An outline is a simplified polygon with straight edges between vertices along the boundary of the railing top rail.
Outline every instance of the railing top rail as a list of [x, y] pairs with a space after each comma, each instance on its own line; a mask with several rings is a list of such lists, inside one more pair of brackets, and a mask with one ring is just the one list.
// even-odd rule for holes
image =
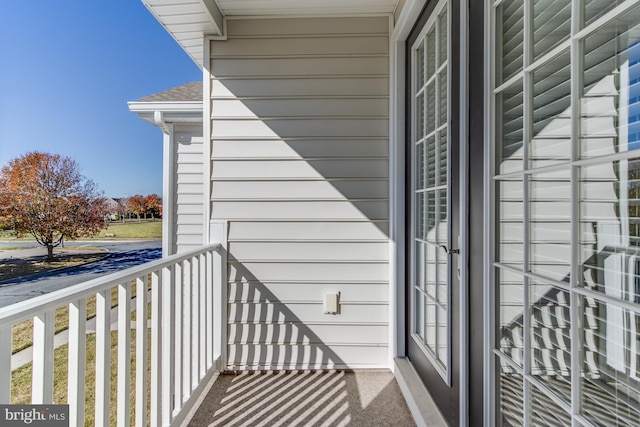
[[133, 267], [101, 277], [23, 301], [0, 309], [0, 329], [11, 326], [14, 324], [32, 317], [39, 313], [65, 305], [88, 297], [97, 293], [111, 288], [118, 284], [123, 283], [162, 269], [210, 251], [219, 251], [223, 246], [219, 243], [213, 243], [191, 251], [174, 255]]

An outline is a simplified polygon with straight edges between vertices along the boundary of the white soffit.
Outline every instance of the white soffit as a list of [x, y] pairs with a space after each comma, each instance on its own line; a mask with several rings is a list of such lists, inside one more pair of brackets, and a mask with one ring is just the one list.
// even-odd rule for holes
[[214, 0], [141, 0], [147, 8], [188, 54], [199, 66], [203, 66], [203, 36], [223, 35], [223, 15]]
[[399, 0], [141, 0], [148, 9], [188, 54], [199, 66], [203, 67], [203, 36], [222, 36], [224, 32], [224, 17], [244, 16], [249, 17], [278, 16], [299, 16], [366, 15], [389, 14], [393, 13]]

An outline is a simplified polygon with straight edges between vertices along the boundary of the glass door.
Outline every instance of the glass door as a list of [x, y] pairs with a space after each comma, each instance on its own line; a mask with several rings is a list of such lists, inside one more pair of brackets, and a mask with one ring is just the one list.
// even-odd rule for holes
[[456, 150], [452, 143], [451, 85], [450, 32], [450, 10], [448, 1], [442, 0], [436, 4], [428, 6], [409, 40], [410, 87], [407, 95], [410, 100], [410, 146], [408, 150], [410, 173], [408, 177], [408, 209], [411, 214], [408, 240], [410, 256], [408, 289], [410, 318], [407, 343], [409, 358], [448, 420], [457, 420], [457, 389], [454, 376], [453, 343], [457, 336], [453, 326], [457, 305], [453, 304], [457, 279], [457, 224], [457, 194], [458, 190]]
[[639, 336], [640, 292], [640, 199], [640, 6], [637, 2], [573, 1], [568, 0], [546, 1], [493, 1], [492, 8], [493, 63], [491, 96], [495, 113], [492, 122], [493, 165], [491, 170], [493, 213], [489, 234], [492, 245], [491, 281], [486, 289], [492, 295], [492, 324], [494, 341], [488, 357], [493, 378], [493, 423], [498, 426], [544, 425], [549, 426], [585, 425], [640, 426]]

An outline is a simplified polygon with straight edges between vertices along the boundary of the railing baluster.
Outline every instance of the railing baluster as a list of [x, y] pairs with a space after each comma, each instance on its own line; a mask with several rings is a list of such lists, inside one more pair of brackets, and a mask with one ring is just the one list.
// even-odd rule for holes
[[10, 404], [11, 388], [11, 374], [12, 370], [11, 366], [12, 346], [12, 326], [8, 326], [0, 328], [0, 404]]
[[48, 310], [39, 314], [34, 317], [33, 357], [32, 386], [32, 403], [37, 404], [49, 404], [53, 402], [53, 365], [54, 357], [53, 353], [54, 319], [54, 310]]
[[183, 369], [183, 392], [182, 399], [183, 403], [187, 401], [191, 393], [191, 343], [192, 303], [191, 299], [192, 279], [192, 275], [191, 271], [193, 267], [191, 260], [189, 259], [184, 262], [184, 270], [183, 297], [183, 355], [182, 359]]
[[86, 303], [86, 299], [82, 299], [69, 304], [69, 329], [68, 334], [69, 338], [68, 351], [68, 387], [69, 421], [69, 426], [80, 426], [84, 425], [85, 413], [85, 381], [86, 359], [86, 320], [87, 316]]
[[111, 382], [110, 377], [110, 366], [111, 334], [110, 330], [111, 318], [111, 289], [107, 289], [96, 294], [96, 346], [95, 401], [95, 425], [98, 427], [108, 427], [110, 424], [110, 386]]
[[191, 355], [192, 360], [191, 369], [191, 388], [189, 391], [189, 396], [195, 389], [199, 382], [199, 361], [198, 359], [199, 353], [198, 351], [199, 347], [199, 285], [200, 281], [199, 276], [199, 266], [197, 256], [193, 256], [192, 259], [192, 320]]
[[206, 332], [206, 322], [207, 318], [206, 305], [206, 269], [206, 258], [204, 254], [199, 254], [199, 261], [200, 272], [199, 277], [199, 290], [200, 294], [199, 299], [199, 340], [198, 338], [199, 346], [199, 365], [200, 369], [198, 379], [199, 382], [204, 376], [206, 372], [206, 348], [207, 350], [206, 341], [207, 337]]
[[213, 301], [216, 308], [213, 321], [214, 331], [214, 357], [218, 358], [222, 368], [226, 363], [227, 355], [227, 288], [228, 284], [227, 271], [227, 264], [226, 251], [212, 251], [213, 263], [213, 280], [212, 284], [213, 290]]
[[161, 426], [162, 413], [161, 390], [162, 383], [161, 356], [161, 321], [162, 317], [161, 308], [161, 285], [162, 279], [158, 271], [152, 272], [151, 309], [151, 371], [151, 412], [150, 416], [151, 426]]
[[131, 288], [130, 281], [118, 284], [118, 338], [117, 351], [118, 357], [117, 372], [117, 425], [120, 427], [127, 427], [131, 425], [130, 416], [130, 395], [131, 379], [130, 377], [131, 365]]
[[172, 309], [173, 299], [173, 268], [170, 266], [162, 269], [162, 356], [162, 421], [164, 426], [169, 426], [172, 420], [173, 410], [173, 396], [174, 388], [173, 384], [174, 342], [174, 310]]
[[179, 411], [183, 407], [182, 390], [182, 377], [183, 373], [182, 366], [182, 333], [184, 326], [182, 304], [182, 299], [183, 291], [182, 287], [183, 281], [183, 263], [179, 262], [174, 265], [174, 276], [175, 280], [174, 291], [174, 316], [176, 324], [174, 328], [176, 332], [174, 336], [175, 344], [174, 353], [174, 372], [175, 376], [174, 383], [174, 400], [175, 410]]
[[136, 390], [135, 399], [136, 409], [135, 413], [136, 419], [136, 426], [146, 427], [147, 423], [147, 360], [148, 346], [147, 342], [148, 336], [147, 319], [148, 315], [147, 292], [147, 276], [141, 276], [136, 278]]
[[210, 370], [213, 364], [213, 339], [214, 335], [213, 320], [213, 275], [212, 268], [213, 258], [211, 252], [207, 252], [205, 255], [206, 263], [206, 280], [205, 284], [206, 292], [206, 315], [207, 313], [206, 326], [207, 326], [205, 335], [206, 339], [206, 369]]

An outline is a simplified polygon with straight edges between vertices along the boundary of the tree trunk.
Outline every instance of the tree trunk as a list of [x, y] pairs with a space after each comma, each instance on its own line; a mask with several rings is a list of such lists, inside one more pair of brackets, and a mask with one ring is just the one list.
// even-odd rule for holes
[[53, 251], [54, 248], [52, 244], [49, 244], [45, 247], [47, 247], [47, 256], [46, 261], [49, 262], [54, 260]]

